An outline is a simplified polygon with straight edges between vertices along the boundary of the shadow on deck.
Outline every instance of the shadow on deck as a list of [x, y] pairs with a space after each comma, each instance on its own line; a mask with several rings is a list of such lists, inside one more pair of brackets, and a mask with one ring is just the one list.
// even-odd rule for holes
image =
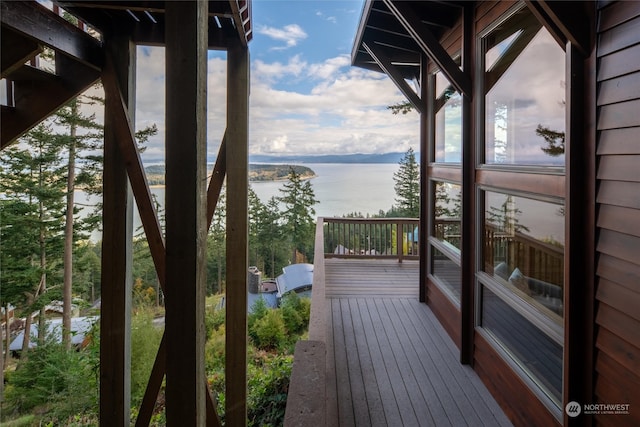
[[309, 340], [297, 343], [285, 418], [285, 426], [481, 426], [505, 426], [511, 423], [472, 368], [459, 362], [459, 350], [426, 304], [419, 302], [419, 261], [364, 257], [332, 258], [332, 254], [325, 252], [323, 225], [320, 220], [317, 228]]

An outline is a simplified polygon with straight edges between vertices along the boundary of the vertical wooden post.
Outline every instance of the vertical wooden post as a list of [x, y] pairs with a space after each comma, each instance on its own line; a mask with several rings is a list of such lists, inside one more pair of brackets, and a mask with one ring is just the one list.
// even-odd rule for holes
[[246, 426], [247, 409], [246, 405], [247, 387], [247, 279], [248, 257], [248, 139], [249, 62], [248, 48], [237, 43], [228, 50], [227, 63], [227, 226], [226, 266], [227, 276], [226, 297], [226, 360], [225, 364], [226, 382], [226, 425], [233, 427]]
[[[130, 421], [130, 391], [131, 317], [133, 209], [133, 201], [123, 158], [119, 149], [115, 130], [117, 118], [113, 112], [120, 101], [107, 93], [105, 101], [103, 196], [103, 216], [101, 312], [100, 379], [100, 423], [104, 426], [129, 425]], [[105, 39], [105, 51], [112, 57], [113, 70], [119, 83], [129, 107], [133, 107], [135, 96], [135, 48], [128, 38], [119, 36]]]
[[421, 59], [421, 99], [424, 105], [424, 111], [421, 115], [420, 126], [420, 162], [421, 168], [420, 181], [421, 193], [420, 224], [419, 228], [420, 260], [419, 264], [420, 272], [420, 289], [419, 298], [420, 302], [428, 302], [427, 278], [431, 268], [431, 247], [427, 241], [433, 231], [434, 213], [434, 204], [432, 188], [428, 167], [429, 163], [434, 160], [432, 152], [435, 142], [435, 75], [428, 73], [429, 61], [427, 55], [422, 52]]
[[201, 426], [205, 424], [205, 397], [204, 347], [205, 337], [204, 324], [206, 225], [206, 127], [207, 51], [207, 20], [208, 2], [190, 1], [186, 2], [166, 2], [166, 28], [165, 32], [166, 54], [166, 280], [166, 396], [167, 425]]
[[[462, 238], [461, 247], [461, 281], [462, 285], [460, 301], [461, 321], [460, 362], [464, 364], [473, 364], [475, 317], [475, 228], [476, 215], [474, 206], [475, 196], [475, 173], [476, 161], [473, 134], [472, 99], [473, 89], [468, 95], [462, 94], [462, 213], [461, 234]], [[465, 4], [462, 10], [462, 71], [470, 79], [472, 88], [474, 88], [473, 69], [475, 27], [474, 22], [474, 4]]]

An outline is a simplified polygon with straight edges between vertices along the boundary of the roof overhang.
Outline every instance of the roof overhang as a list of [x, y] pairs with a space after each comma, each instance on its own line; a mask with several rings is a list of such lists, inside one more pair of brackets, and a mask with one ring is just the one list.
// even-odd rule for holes
[[[103, 33], [116, 32], [129, 35], [134, 43], [145, 45], [165, 45], [165, 1], [138, 1], [132, 0], [110, 1], [80, 1], [54, 0], [54, 3], [96, 29]], [[251, 20], [252, 16], [250, 0], [231, 0], [217, 1], [208, 1], [208, 43], [210, 49], [227, 49], [231, 43], [235, 43], [239, 40], [242, 45], [246, 46], [253, 36]]]
[[389, 72], [384, 64], [385, 60], [393, 67], [398, 75], [407, 80], [419, 79], [423, 50], [412, 35], [398, 18], [395, 6], [402, 3], [402, 7], [418, 17], [424, 28], [438, 40], [444, 32], [452, 28], [460, 15], [461, 6], [459, 2], [429, 1], [411, 2], [395, 2], [388, 0], [367, 0], [364, 7], [352, 51], [351, 59], [354, 66], [379, 72]]

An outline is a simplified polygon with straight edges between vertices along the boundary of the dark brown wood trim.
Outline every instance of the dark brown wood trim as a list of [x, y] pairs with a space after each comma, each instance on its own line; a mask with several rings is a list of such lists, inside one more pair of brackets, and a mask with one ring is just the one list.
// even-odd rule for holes
[[226, 386], [226, 425], [233, 427], [246, 426], [247, 418], [247, 286], [248, 251], [248, 201], [247, 197], [248, 181], [248, 120], [249, 98], [249, 53], [247, 48], [239, 44], [229, 49], [227, 58], [227, 146], [226, 150], [227, 162], [227, 224], [226, 269], [227, 273], [226, 306], [226, 351], [225, 364]]
[[[461, 233], [462, 237], [461, 252], [461, 280], [460, 313], [461, 317], [460, 348], [460, 361], [464, 364], [473, 364], [475, 316], [475, 247], [474, 196], [475, 154], [472, 121], [472, 94], [471, 90], [462, 96], [462, 216]], [[474, 66], [473, 53], [475, 34], [474, 10], [473, 3], [463, 6], [462, 43], [462, 62], [463, 74], [467, 76], [472, 75]]]
[[164, 292], [165, 276], [165, 246], [159, 221], [153, 204], [149, 186], [135, 138], [132, 125], [133, 121], [130, 116], [122, 95], [121, 88], [111, 71], [113, 66], [111, 59], [107, 58], [105, 66], [106, 72], [102, 78], [105, 94], [114, 101], [109, 105], [109, 109], [115, 115], [114, 127], [120, 151], [124, 161], [141, 220], [149, 246], [159, 282]]
[[135, 427], [149, 427], [153, 412], [166, 370], [166, 334], [163, 333], [162, 337], [150, 375], [141, 404], [139, 409], [138, 416], [135, 423]]
[[103, 58], [100, 42], [64, 19], [34, 1], [2, 1], [0, 5], [0, 20], [3, 25], [25, 35], [38, 43], [46, 45], [57, 51], [61, 52], [90, 67], [97, 71], [101, 71]]
[[439, 42], [428, 29], [421, 22], [409, 3], [401, 2], [395, 2], [391, 0], [383, 0], [385, 4], [412, 37], [424, 53], [437, 64], [439, 68], [452, 84], [457, 91], [462, 94], [467, 96], [471, 96], [471, 82], [468, 75], [462, 72]]
[[[561, 198], [565, 198], [565, 175], [527, 174], [508, 171], [502, 171], [490, 169], [478, 169], [476, 172], [476, 183], [479, 185], [531, 193], [536, 193], [547, 196]], [[504, 187], [505, 183], [508, 183], [508, 187]]]
[[568, 41], [583, 55], [588, 55], [592, 48], [594, 38], [592, 35], [592, 28], [593, 21], [585, 14], [583, 9], [588, 6], [583, 2], [575, 3], [552, 1], [535, 1], [526, 0], [526, 5], [537, 18], [547, 29], [563, 48]]
[[428, 304], [431, 309], [458, 348], [461, 349], [461, 318], [460, 309], [455, 305], [450, 300], [439, 287], [439, 286], [430, 280], [427, 280], [428, 284]]
[[427, 72], [429, 64], [427, 56], [423, 54], [421, 57], [421, 74], [420, 84], [421, 92], [420, 96], [424, 103], [424, 112], [420, 117], [420, 213], [419, 236], [419, 287], [419, 298], [420, 302], [427, 302], [427, 276], [430, 263], [430, 251], [427, 243], [429, 234], [432, 229], [432, 223], [431, 212], [433, 212], [430, 180], [428, 169], [428, 163], [433, 140], [432, 133], [435, 114], [433, 105], [434, 101], [435, 76]]
[[211, 224], [219, 198], [226, 174], [226, 130], [219, 148], [216, 160], [209, 183], [207, 190], [207, 230], [210, 228]]
[[445, 166], [441, 166], [436, 164], [432, 164], [428, 166], [428, 171], [430, 178], [439, 180], [452, 181], [450, 182], [461, 183], [462, 181], [462, 170], [459, 164], [453, 167]]
[[207, 47], [206, 41], [208, 4], [204, 2], [166, 2], [166, 11], [166, 251], [166, 267], [165, 330], [167, 343], [166, 360], [166, 416], [168, 425], [204, 425], [206, 420], [206, 396], [204, 361], [204, 303], [206, 284], [205, 260], [206, 224], [206, 139]]
[[504, 361], [502, 357], [483, 336], [480, 332], [476, 331], [475, 336], [474, 369], [514, 425], [551, 426], [560, 426], [560, 423], [517, 374], [513, 370], [511, 366]]
[[[566, 143], [565, 148], [566, 168], [565, 233], [565, 264], [564, 361], [563, 372], [564, 378], [563, 405], [571, 401], [584, 402], [593, 402], [594, 325], [595, 273], [595, 156], [596, 149], [595, 112], [596, 82], [595, 51], [586, 59], [582, 52], [570, 42], [566, 44]], [[570, 417], [564, 412], [564, 425], [591, 425], [592, 417]]]
[[[117, 133], [118, 119], [113, 105], [122, 102], [120, 95], [114, 99], [114, 93], [106, 92], [105, 97], [105, 126], [103, 186], [103, 220], [102, 265], [109, 268], [103, 268], [101, 274], [102, 292], [100, 326], [101, 331], [100, 360], [100, 426], [128, 425], [130, 421], [130, 369], [131, 341], [130, 336], [131, 324], [133, 201], [127, 177], [124, 159], [119, 146]], [[134, 106], [135, 48], [126, 37], [105, 40], [106, 53], [112, 57], [113, 67], [107, 73], [113, 74], [107, 78], [118, 79], [124, 92], [123, 96], [128, 105]]]
[[416, 110], [420, 113], [424, 113], [424, 103], [412, 88], [411, 88], [397, 68], [392, 64], [390, 60], [375, 43], [363, 42], [362, 45], [369, 54], [380, 67], [391, 79], [402, 93], [406, 96]]

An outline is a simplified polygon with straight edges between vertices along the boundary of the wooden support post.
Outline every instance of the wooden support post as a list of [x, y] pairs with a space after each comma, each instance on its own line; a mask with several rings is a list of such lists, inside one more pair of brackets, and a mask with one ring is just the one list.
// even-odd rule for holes
[[178, 425], [205, 426], [206, 389], [204, 380], [204, 348], [205, 338], [204, 321], [206, 229], [206, 132], [207, 48], [207, 2], [166, 2], [166, 9], [166, 265], [166, 301], [166, 409], [167, 425]]
[[[462, 286], [460, 299], [461, 327], [460, 361], [464, 364], [473, 364], [475, 312], [475, 257], [476, 252], [475, 241], [474, 202], [475, 198], [475, 148], [472, 131], [473, 127], [472, 104], [473, 93], [471, 89], [462, 95], [462, 217], [461, 232], [462, 238], [461, 247], [461, 262], [462, 266], [461, 277]], [[472, 83], [474, 42], [474, 6], [465, 4], [462, 11], [462, 72], [468, 81]]]
[[228, 50], [227, 69], [227, 142], [226, 146], [227, 168], [227, 253], [226, 348], [226, 360], [225, 364], [226, 382], [226, 425], [233, 427], [245, 426], [247, 415], [246, 399], [247, 395], [247, 279], [248, 257], [248, 137], [249, 60], [248, 49], [238, 42]]
[[430, 179], [428, 166], [432, 156], [429, 151], [429, 147], [434, 147], [435, 131], [435, 75], [428, 73], [428, 67], [429, 61], [427, 55], [423, 53], [421, 57], [421, 98], [424, 104], [424, 111], [421, 115], [420, 126], [420, 203], [419, 248], [420, 259], [419, 263], [420, 269], [420, 287], [419, 298], [420, 302], [427, 302], [427, 277], [430, 272], [431, 264], [431, 250], [428, 239], [433, 231], [433, 221], [434, 203], [432, 191], [432, 184]]
[[[115, 103], [122, 101], [106, 93], [103, 189], [102, 293], [101, 314], [100, 379], [100, 423], [104, 426], [129, 425], [130, 421], [130, 365], [131, 343], [130, 337], [131, 323], [132, 264], [133, 202], [124, 162], [119, 147], [116, 133], [117, 117], [113, 112]], [[134, 106], [135, 86], [135, 48], [125, 36], [105, 39], [106, 53], [110, 56], [114, 66], [110, 71], [120, 83], [124, 97], [130, 106]]]

